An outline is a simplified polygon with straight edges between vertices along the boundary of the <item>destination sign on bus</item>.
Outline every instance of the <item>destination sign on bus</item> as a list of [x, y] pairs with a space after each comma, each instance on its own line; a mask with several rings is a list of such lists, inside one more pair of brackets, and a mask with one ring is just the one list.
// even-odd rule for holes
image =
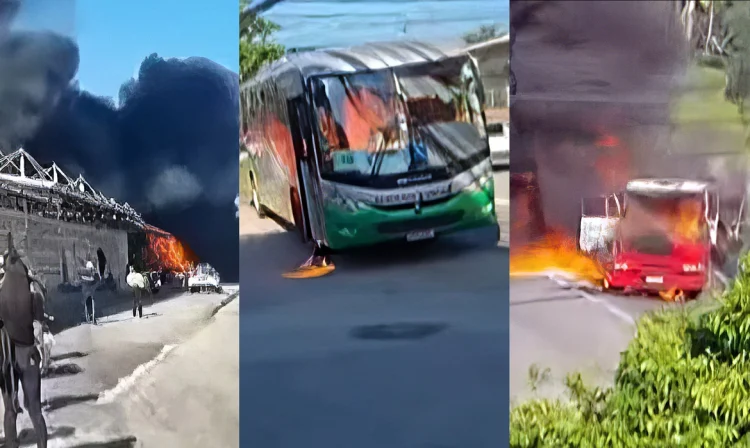
[[439, 199], [450, 195], [451, 194], [449, 182], [417, 190], [409, 190], [387, 194], [377, 195], [373, 198], [376, 205], [394, 205], [401, 204], [416, 203], [418, 198], [421, 196], [421, 201], [429, 201]]

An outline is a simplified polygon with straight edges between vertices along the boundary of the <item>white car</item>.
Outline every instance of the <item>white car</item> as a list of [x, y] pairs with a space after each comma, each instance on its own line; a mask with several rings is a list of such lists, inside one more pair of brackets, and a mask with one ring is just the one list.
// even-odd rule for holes
[[491, 160], [493, 167], [505, 167], [509, 166], [509, 123], [507, 122], [488, 123], [487, 128], [490, 150]]
[[208, 263], [200, 263], [190, 275], [188, 279], [188, 288], [191, 293], [196, 292], [215, 292], [219, 293], [223, 291], [220, 285], [220, 277], [218, 272]]

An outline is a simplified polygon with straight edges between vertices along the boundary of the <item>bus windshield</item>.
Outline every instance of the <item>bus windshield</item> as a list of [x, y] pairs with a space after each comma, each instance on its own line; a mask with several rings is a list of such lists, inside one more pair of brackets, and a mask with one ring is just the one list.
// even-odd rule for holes
[[704, 199], [702, 194], [673, 196], [651, 196], [628, 193], [626, 197], [626, 212], [620, 224], [620, 231], [625, 248], [637, 252], [658, 255], [666, 255], [670, 254], [675, 244], [694, 244], [700, 242], [706, 235], [705, 219], [703, 217]]
[[315, 106], [322, 153], [321, 172], [324, 178], [345, 182], [371, 178], [434, 171], [437, 177], [452, 175], [469, 168], [487, 147], [484, 125], [474, 72], [467, 61], [460, 64], [427, 64], [412, 68], [316, 78], [314, 85]]

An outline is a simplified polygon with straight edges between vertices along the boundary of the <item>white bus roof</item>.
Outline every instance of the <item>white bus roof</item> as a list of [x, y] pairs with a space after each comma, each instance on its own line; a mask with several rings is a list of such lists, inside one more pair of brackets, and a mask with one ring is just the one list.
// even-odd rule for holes
[[676, 179], [636, 179], [628, 182], [626, 188], [626, 192], [645, 194], [696, 194], [701, 193], [710, 188], [710, 184], [706, 182], [690, 180]]

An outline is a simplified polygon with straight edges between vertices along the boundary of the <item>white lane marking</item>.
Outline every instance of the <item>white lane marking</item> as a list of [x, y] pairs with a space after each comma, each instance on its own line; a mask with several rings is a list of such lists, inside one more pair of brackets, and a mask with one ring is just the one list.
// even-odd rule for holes
[[[636, 320], [630, 315], [618, 307], [612, 304], [608, 301], [597, 297], [585, 291], [578, 289], [578, 293], [583, 298], [591, 302], [602, 306], [609, 312], [626, 323], [635, 327], [636, 325]], [[574, 288], [581, 285], [575, 285], [565, 280], [561, 279], [552, 274], [547, 277], [549, 278], [563, 288]]]
[[590, 294], [584, 291], [578, 291], [581, 296], [590, 301], [604, 306], [610, 313], [616, 316], [625, 322], [634, 327], [636, 326], [636, 320], [630, 315], [624, 311], [607, 301]]
[[714, 269], [714, 274], [718, 279], [718, 280], [722, 282], [724, 286], [725, 287], [729, 286], [729, 282], [730, 282], [729, 278], [719, 271], [715, 270]]
[[165, 345], [157, 356], [151, 360], [138, 366], [131, 374], [119, 380], [116, 386], [99, 394], [96, 404], [103, 404], [112, 403], [115, 399], [118, 396], [130, 389], [138, 379], [151, 370], [155, 365], [164, 360], [169, 353], [177, 346], [175, 345]]

